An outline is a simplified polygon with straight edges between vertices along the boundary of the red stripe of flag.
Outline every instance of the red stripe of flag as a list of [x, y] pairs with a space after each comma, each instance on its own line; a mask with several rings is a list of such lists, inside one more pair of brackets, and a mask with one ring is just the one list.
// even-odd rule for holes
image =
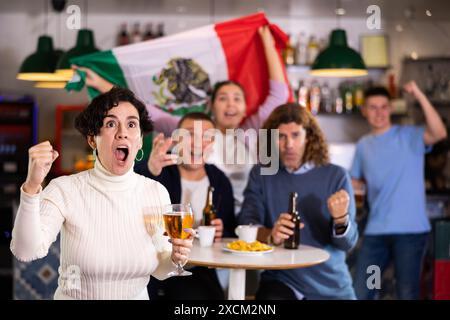
[[[255, 14], [217, 24], [215, 26], [215, 30], [222, 44], [228, 67], [228, 78], [241, 84], [245, 90], [247, 107], [247, 115], [252, 115], [264, 101], [268, 93], [269, 89], [267, 63], [265, 57], [262, 43], [258, 31], [258, 27], [270, 24], [264, 13]], [[288, 40], [287, 35], [279, 28], [275, 25], [269, 25], [274, 37], [280, 60], [282, 61], [281, 50], [285, 48]], [[287, 78], [286, 69], [284, 72], [286, 81], [288, 84]], [[290, 96], [289, 100], [292, 101], [292, 92], [290, 89]]]

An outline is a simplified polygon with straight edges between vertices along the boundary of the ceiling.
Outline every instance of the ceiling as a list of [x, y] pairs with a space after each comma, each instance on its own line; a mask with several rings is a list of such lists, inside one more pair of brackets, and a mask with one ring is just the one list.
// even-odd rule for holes
[[[444, 0], [362, 0], [265, 0], [126, 0], [68, 0], [68, 4], [77, 4], [83, 9], [87, 1], [89, 13], [104, 14], [118, 14], [122, 13], [133, 14], [143, 14], [147, 13], [168, 14], [175, 13], [194, 16], [199, 15], [227, 16], [232, 15], [242, 15], [262, 10], [272, 17], [321, 18], [334, 17], [338, 1], [346, 11], [346, 17], [360, 17], [369, 16], [366, 11], [368, 6], [374, 4], [380, 6], [382, 19], [387, 20], [396, 20], [408, 18], [418, 20], [441, 20], [450, 21], [450, 0]], [[13, 12], [26, 12], [32, 15], [44, 12], [44, 0], [36, 1], [16, 0], [14, 1], [0, 1], [0, 13]], [[432, 16], [430, 17], [425, 14], [426, 9], [431, 10]]]

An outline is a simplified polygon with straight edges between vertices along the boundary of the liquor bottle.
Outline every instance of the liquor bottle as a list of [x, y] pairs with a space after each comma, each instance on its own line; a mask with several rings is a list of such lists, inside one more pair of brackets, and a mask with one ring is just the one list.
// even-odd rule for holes
[[293, 230], [294, 234], [284, 241], [284, 248], [289, 249], [297, 249], [300, 243], [300, 218], [299, 214], [297, 210], [297, 202], [298, 194], [295, 192], [291, 192], [289, 198], [289, 212], [288, 212], [291, 216], [291, 220], [295, 225]]
[[283, 55], [284, 63], [287, 65], [292, 65], [294, 64], [295, 54], [295, 50], [293, 46], [292, 47], [291, 36], [289, 36], [289, 39], [285, 49], [284, 48]]
[[310, 37], [307, 48], [307, 63], [308, 65], [312, 65], [314, 62], [319, 52], [319, 45], [316, 40], [314, 36], [310, 36]]
[[308, 88], [303, 80], [300, 80], [299, 82], [298, 95], [298, 104], [303, 107], [308, 109], [309, 111], [309, 101]]
[[140, 30], [140, 25], [138, 22], [134, 24], [132, 35], [131, 37], [132, 43], [137, 43], [142, 41], [142, 36]]
[[350, 87], [347, 87], [345, 91], [345, 107], [346, 113], [350, 114], [351, 113], [353, 112], [353, 95], [351, 90]]
[[322, 85], [321, 89], [322, 103], [322, 110], [323, 110], [327, 113], [332, 113], [333, 111], [333, 104], [330, 87], [329, 88], [328, 82], [326, 82]]
[[354, 100], [355, 108], [357, 111], [357, 112], [361, 112], [361, 109], [364, 103], [364, 96], [363, 89], [361, 84], [357, 84], [356, 87], [354, 96]]
[[130, 38], [127, 32], [127, 27], [126, 23], [123, 23], [121, 26], [117, 39], [117, 45], [119, 46], [126, 45], [130, 43]]
[[154, 38], [153, 29], [153, 24], [151, 23], [147, 23], [145, 30], [144, 37], [143, 36], [143, 41], [145, 41], [150, 40]]
[[307, 61], [307, 48], [305, 34], [304, 32], [300, 32], [296, 46], [295, 51], [295, 64], [298, 65], [306, 65]]
[[203, 210], [203, 225], [207, 226], [210, 225], [212, 220], [216, 219], [217, 215], [216, 209], [215, 208], [213, 204], [213, 196], [214, 188], [211, 186], [209, 186], [208, 189], [206, 202], [205, 206]]
[[164, 28], [164, 24], [163, 23], [159, 23], [157, 26], [156, 38], [157, 38], [165, 36]]
[[311, 85], [310, 96], [310, 110], [312, 114], [317, 115], [319, 112], [321, 97], [321, 92], [319, 84], [316, 80], [314, 80]]
[[389, 85], [388, 86], [389, 94], [391, 99], [396, 99], [397, 97], [397, 89], [395, 83], [395, 78], [394, 74], [390, 74], [388, 80]]
[[335, 112], [338, 114], [342, 114], [343, 110], [343, 100], [342, 98], [338, 93], [337, 96], [335, 100]]

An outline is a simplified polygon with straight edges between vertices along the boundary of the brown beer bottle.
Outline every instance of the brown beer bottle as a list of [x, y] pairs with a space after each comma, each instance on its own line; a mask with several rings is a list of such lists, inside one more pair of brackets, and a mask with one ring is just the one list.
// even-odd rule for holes
[[294, 234], [284, 241], [284, 247], [287, 249], [297, 249], [300, 243], [300, 218], [299, 214], [297, 210], [297, 201], [298, 195], [295, 191], [290, 193], [289, 204], [289, 212], [291, 215], [291, 220], [295, 225], [294, 230], [293, 228]]
[[214, 208], [213, 201], [213, 196], [214, 188], [211, 186], [209, 186], [208, 189], [206, 202], [205, 206], [203, 210], [203, 225], [207, 226], [210, 225], [212, 220], [216, 219], [217, 215], [216, 209]]

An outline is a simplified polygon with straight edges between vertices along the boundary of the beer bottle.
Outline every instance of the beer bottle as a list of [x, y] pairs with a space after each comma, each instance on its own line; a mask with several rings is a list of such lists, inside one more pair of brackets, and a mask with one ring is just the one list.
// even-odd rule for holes
[[291, 220], [295, 225], [294, 230], [293, 228], [294, 234], [284, 241], [284, 247], [287, 249], [297, 249], [300, 243], [300, 218], [299, 214], [297, 210], [297, 201], [298, 195], [295, 191], [290, 193], [289, 206], [289, 212], [291, 215]]
[[209, 186], [208, 189], [206, 202], [205, 206], [203, 210], [203, 225], [207, 225], [205, 226], [211, 225], [211, 221], [215, 219], [216, 219], [217, 215], [216, 210], [214, 207], [213, 202], [213, 196], [214, 188], [211, 186]]

